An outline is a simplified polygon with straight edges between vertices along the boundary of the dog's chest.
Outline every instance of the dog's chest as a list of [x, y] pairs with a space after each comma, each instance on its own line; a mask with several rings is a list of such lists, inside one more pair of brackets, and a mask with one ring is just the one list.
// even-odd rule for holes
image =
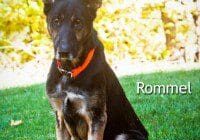
[[88, 110], [87, 112], [88, 107], [87, 102], [88, 99], [84, 92], [79, 88], [75, 87], [71, 87], [66, 84], [66, 80], [64, 76], [58, 83], [55, 87], [55, 94], [59, 95], [58, 96], [58, 98], [54, 98], [50, 99], [52, 106], [57, 112], [61, 112], [58, 114], [62, 114], [63, 118], [62, 116], [61, 118], [65, 119], [66, 125], [70, 134], [76, 137], [76, 135], [84, 139], [87, 137], [87, 128], [88, 130], [85, 120], [85, 116], [87, 116]]
[[52, 98], [51, 103], [53, 107], [56, 111], [61, 111], [66, 113], [70, 115], [75, 114], [82, 114], [86, 113], [87, 107], [87, 101], [88, 99], [86, 95], [86, 92], [77, 87], [73, 87], [69, 85], [67, 85], [67, 80], [65, 76], [63, 76], [60, 80], [55, 87], [55, 94], [56, 94], [58, 98]]

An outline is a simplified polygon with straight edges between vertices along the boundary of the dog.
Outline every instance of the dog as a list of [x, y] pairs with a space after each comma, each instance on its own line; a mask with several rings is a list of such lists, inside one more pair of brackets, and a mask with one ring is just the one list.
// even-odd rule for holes
[[44, 6], [44, 12], [46, 16], [48, 31], [53, 41], [55, 57], [52, 62], [48, 76], [46, 85], [46, 89], [49, 101], [56, 114], [56, 135], [58, 140], [148, 140], [148, 134], [145, 128], [137, 116], [126, 97], [124, 92], [117, 78], [105, 59], [103, 44], [98, 40], [97, 33], [93, 27], [93, 22], [96, 16], [97, 9], [102, 5], [102, 0], [43, 0]]

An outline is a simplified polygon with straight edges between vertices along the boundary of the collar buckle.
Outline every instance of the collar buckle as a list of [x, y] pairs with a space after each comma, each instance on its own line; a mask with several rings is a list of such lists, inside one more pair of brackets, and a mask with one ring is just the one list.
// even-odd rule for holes
[[61, 74], [62, 72], [62, 74], [67, 76], [67, 78], [72, 79], [73, 77], [73, 73], [70, 71], [65, 70], [61, 68], [58, 68], [60, 72]]
[[73, 78], [73, 75], [71, 71], [69, 71], [65, 73], [66, 76], [71, 79]]

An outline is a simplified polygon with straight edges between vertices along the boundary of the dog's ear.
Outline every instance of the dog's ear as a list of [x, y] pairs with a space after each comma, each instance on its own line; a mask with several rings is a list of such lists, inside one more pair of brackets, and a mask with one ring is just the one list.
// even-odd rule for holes
[[50, 11], [53, 4], [55, 0], [43, 0], [44, 6], [44, 11], [45, 15], [47, 15], [49, 11]]
[[89, 8], [90, 12], [91, 10], [92, 18], [94, 18], [96, 17], [96, 13], [97, 9], [101, 7], [102, 3], [102, 0], [84, 0], [85, 3], [87, 8]]
[[84, 0], [87, 5], [88, 8], [92, 8], [92, 9], [96, 10], [101, 7], [102, 3], [102, 0]]

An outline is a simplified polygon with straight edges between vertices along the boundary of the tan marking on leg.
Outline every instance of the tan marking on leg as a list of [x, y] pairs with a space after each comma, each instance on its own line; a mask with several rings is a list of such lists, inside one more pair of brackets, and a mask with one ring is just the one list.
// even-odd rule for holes
[[57, 140], [70, 140], [70, 136], [68, 131], [64, 123], [64, 118], [62, 112], [57, 112], [57, 118], [58, 116], [57, 120], [58, 118], [57, 122], [58, 120], [57, 124], [58, 123], [56, 127], [56, 134]]
[[62, 99], [58, 98], [49, 98], [49, 100], [53, 108], [57, 113], [57, 119], [56, 132], [56, 136], [57, 140], [69, 140], [71, 139], [68, 131], [64, 123], [64, 117], [62, 111], [62, 101], [63, 103]]
[[99, 122], [96, 123], [98, 124], [92, 124], [96, 122], [92, 122], [92, 117], [91, 119], [90, 115], [86, 115], [85, 118], [85, 119], [88, 125], [88, 140], [103, 140], [105, 127], [106, 127], [107, 120], [107, 116], [106, 109], [105, 107], [104, 112], [99, 121]]

